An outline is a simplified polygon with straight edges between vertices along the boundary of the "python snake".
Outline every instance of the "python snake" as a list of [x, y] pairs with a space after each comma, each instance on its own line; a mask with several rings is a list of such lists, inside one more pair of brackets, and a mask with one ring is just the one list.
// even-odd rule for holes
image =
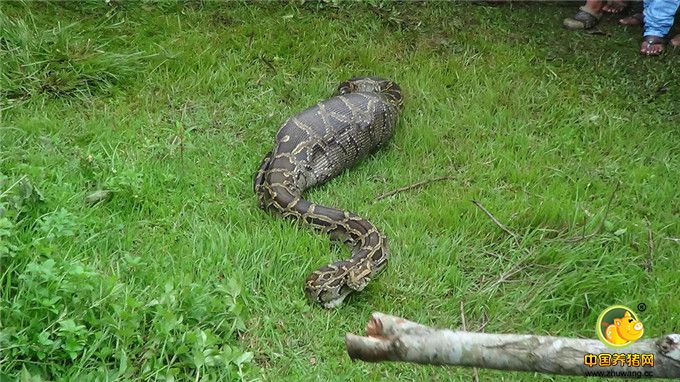
[[330, 235], [331, 239], [345, 242], [351, 249], [351, 259], [338, 261], [320, 268], [312, 273], [305, 282], [305, 293], [310, 300], [318, 302], [328, 309], [340, 305], [350, 292], [363, 290], [370, 280], [385, 268], [388, 258], [388, 250], [386, 238], [373, 224], [353, 213], [312, 203], [302, 197], [303, 192], [310, 187], [323, 183], [351, 166], [386, 142], [393, 134], [398, 116], [403, 107], [403, 100], [400, 87], [394, 82], [376, 77], [351, 78], [340, 84], [334, 96], [315, 105], [288, 119], [278, 131], [274, 149], [266, 155], [255, 178], [254, 187], [261, 208], [273, 211], [283, 217], [292, 217]]

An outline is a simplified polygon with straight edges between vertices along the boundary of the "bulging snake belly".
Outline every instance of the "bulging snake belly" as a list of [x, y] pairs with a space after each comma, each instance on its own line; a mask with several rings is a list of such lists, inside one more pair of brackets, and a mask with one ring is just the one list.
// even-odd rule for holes
[[402, 104], [401, 90], [395, 82], [375, 77], [365, 77], [348, 80], [339, 86], [335, 96], [321, 102], [290, 118], [282, 125], [277, 134], [275, 148], [266, 155], [255, 178], [254, 187], [261, 208], [274, 211], [284, 217], [292, 217], [330, 235], [332, 239], [342, 241], [350, 247], [352, 254], [351, 259], [337, 261], [313, 272], [305, 281], [305, 294], [312, 300], [320, 303], [327, 308], [337, 307], [350, 292], [363, 290], [370, 280], [386, 267], [388, 256], [388, 249], [385, 236], [370, 222], [351, 212], [319, 205], [305, 200], [302, 195], [305, 190], [315, 185], [323, 183], [348, 168], [383, 144], [392, 136]]

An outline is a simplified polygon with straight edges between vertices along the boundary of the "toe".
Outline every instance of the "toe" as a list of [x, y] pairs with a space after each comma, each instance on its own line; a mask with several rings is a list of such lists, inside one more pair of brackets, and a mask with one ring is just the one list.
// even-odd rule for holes
[[647, 47], [649, 45], [645, 42], [643, 42], [640, 47], [640, 53], [643, 54], [647, 54]]

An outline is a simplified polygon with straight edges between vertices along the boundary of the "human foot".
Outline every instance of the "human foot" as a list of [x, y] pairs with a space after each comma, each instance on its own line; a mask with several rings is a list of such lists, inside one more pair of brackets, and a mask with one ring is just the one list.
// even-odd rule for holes
[[663, 38], [658, 36], [645, 36], [641, 45], [640, 49], [640, 53], [644, 55], [651, 56], [656, 56], [661, 54], [664, 50], [665, 42]]
[[589, 29], [596, 25], [599, 21], [602, 15], [601, 13], [597, 13], [590, 9], [586, 7], [581, 7], [580, 9], [573, 17], [564, 19], [563, 23], [564, 27], [570, 30]]
[[680, 45], [680, 34], [678, 34], [670, 40], [670, 44], [674, 47], [679, 47]]
[[631, 15], [620, 19], [619, 20], [619, 24], [627, 26], [634, 26], [641, 25], [643, 22], [643, 14], [641, 13], [635, 13]]
[[627, 8], [627, 3], [626, 5], [625, 1], [619, 0], [610, 0], [604, 5], [602, 9], [605, 13], [616, 14], [620, 13]]

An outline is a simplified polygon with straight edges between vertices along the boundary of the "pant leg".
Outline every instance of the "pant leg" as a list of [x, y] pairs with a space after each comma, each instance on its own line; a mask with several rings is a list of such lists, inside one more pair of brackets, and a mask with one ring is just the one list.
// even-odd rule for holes
[[644, 36], [653, 36], [664, 37], [667, 35], [673, 24], [675, 13], [680, 5], [680, 0], [644, 0]]

